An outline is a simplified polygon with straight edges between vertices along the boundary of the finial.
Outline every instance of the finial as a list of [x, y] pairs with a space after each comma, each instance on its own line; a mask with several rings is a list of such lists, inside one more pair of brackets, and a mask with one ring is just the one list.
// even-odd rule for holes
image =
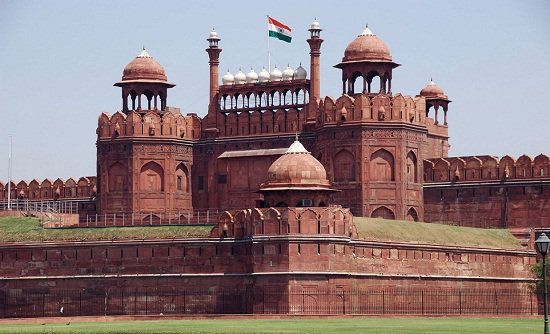
[[295, 135], [295, 141], [298, 141], [298, 132], [296, 132]]
[[366, 28], [368, 28], [368, 21], [366, 24]]
[[142, 50], [145, 51], [145, 47], [144, 44]]

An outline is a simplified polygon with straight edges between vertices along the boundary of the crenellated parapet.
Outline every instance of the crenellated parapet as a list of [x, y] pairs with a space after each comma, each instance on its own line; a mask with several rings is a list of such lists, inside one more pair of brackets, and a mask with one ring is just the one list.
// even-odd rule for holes
[[357, 122], [402, 122], [415, 125], [426, 126], [434, 123], [423, 113], [425, 100], [423, 98], [406, 96], [400, 94], [394, 95], [379, 94], [374, 96], [365, 93], [361, 93], [353, 96], [347, 95], [343, 95], [336, 99], [328, 96], [321, 100], [320, 111], [319, 109], [317, 124], [322, 125], [334, 123]]
[[332, 206], [330, 207], [314, 207], [302, 208], [298, 207], [274, 208], [260, 208], [225, 211], [219, 216], [218, 223], [211, 232], [211, 236], [216, 237], [244, 238], [256, 235], [287, 235], [291, 234], [312, 235], [328, 235], [350, 237], [357, 237], [357, 231], [353, 221], [353, 215], [349, 209], [338, 206]]
[[535, 179], [549, 178], [550, 174], [550, 167], [549, 156], [540, 154], [534, 158], [524, 155], [515, 160], [509, 156], [505, 156], [499, 159], [492, 156], [478, 156], [454, 157], [430, 159], [424, 160], [424, 183], [441, 182], [482, 181], [490, 180]]
[[151, 138], [158, 138], [169, 139], [167, 138], [194, 140], [200, 138], [201, 119], [195, 114], [182, 115], [178, 108], [167, 107], [167, 111], [162, 113], [154, 111], [148, 111], [140, 113], [132, 111], [127, 114], [119, 111], [112, 115], [108, 113], [102, 113], [98, 120], [98, 128], [97, 130], [98, 140], [106, 139], [111, 140], [119, 138], [134, 138], [138, 137]]
[[[89, 199], [95, 197], [97, 192], [96, 181], [95, 175], [90, 177], [70, 178], [66, 180], [59, 178], [54, 181], [47, 179], [42, 180], [34, 179], [29, 182], [24, 180], [17, 182], [11, 181], [11, 199], [28, 200], [50, 200], [73, 199]], [[8, 197], [8, 184], [0, 181], [0, 200], [6, 200]]]

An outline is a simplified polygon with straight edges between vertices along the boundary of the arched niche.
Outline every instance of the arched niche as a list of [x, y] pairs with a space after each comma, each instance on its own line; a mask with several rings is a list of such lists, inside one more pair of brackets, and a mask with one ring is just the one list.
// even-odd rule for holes
[[164, 191], [164, 172], [162, 167], [157, 163], [152, 161], [147, 163], [141, 168], [139, 181], [140, 189], [141, 191], [150, 192], [155, 192]]
[[395, 181], [395, 176], [394, 167], [395, 167], [393, 155], [388, 151], [384, 149], [379, 149], [371, 155], [370, 162], [370, 181]]
[[413, 208], [411, 207], [408, 211], [406, 216], [406, 220], [409, 221], [418, 221], [418, 216], [417, 211]]
[[409, 183], [418, 183], [418, 173], [417, 160], [416, 156], [413, 151], [409, 151], [407, 155], [406, 167], [407, 179]]
[[108, 191], [111, 192], [125, 191], [128, 189], [127, 174], [127, 169], [125, 165], [120, 162], [116, 162], [110, 166], [108, 170]]
[[342, 150], [336, 154], [334, 158], [334, 182], [344, 182], [355, 181], [355, 160], [353, 155], [350, 151], [346, 150]]
[[371, 218], [379, 218], [395, 220], [395, 215], [393, 211], [390, 209], [384, 206], [380, 206], [371, 213]]
[[187, 192], [187, 194], [190, 190], [189, 183], [190, 178], [189, 177], [189, 172], [187, 167], [182, 163], [181, 163], [177, 166], [175, 174], [176, 178], [176, 191], [179, 192]]

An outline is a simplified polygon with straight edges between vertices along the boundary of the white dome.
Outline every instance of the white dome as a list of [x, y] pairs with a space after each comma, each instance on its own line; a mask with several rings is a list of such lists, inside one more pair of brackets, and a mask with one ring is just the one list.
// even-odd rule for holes
[[258, 81], [262, 83], [264, 82], [268, 82], [270, 79], [270, 75], [265, 68], [263, 68], [258, 75]]
[[210, 32], [209, 39], [219, 39], [218, 33], [216, 31], [213, 30]]
[[312, 23], [310, 29], [313, 30], [319, 30], [321, 29], [320, 26], [319, 22], [315, 19]]
[[249, 71], [246, 75], [246, 82], [249, 83], [254, 83], [258, 82], [258, 75], [251, 67], [250, 73]]
[[239, 68], [239, 71], [235, 74], [234, 78], [235, 80], [235, 84], [244, 84], [246, 81], [246, 76]]
[[234, 83], [234, 77], [228, 70], [226, 74], [222, 76], [222, 84], [225, 85], [229, 85]]
[[288, 65], [286, 69], [282, 72], [283, 80], [292, 80], [294, 75], [294, 70]]
[[299, 79], [297, 80], [306, 79], [307, 77], [307, 71], [301, 66], [301, 62], [300, 65], [295, 71], [294, 75], [294, 79]]
[[271, 81], [281, 81], [282, 79], [282, 72], [276, 67], [271, 71], [270, 75]]

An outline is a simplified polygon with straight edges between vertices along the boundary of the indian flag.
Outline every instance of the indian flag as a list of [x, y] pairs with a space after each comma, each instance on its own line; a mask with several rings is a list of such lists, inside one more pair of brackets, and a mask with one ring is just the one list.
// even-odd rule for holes
[[291, 33], [291, 28], [276, 20], [268, 16], [268, 22], [269, 36], [290, 43], [292, 38]]

